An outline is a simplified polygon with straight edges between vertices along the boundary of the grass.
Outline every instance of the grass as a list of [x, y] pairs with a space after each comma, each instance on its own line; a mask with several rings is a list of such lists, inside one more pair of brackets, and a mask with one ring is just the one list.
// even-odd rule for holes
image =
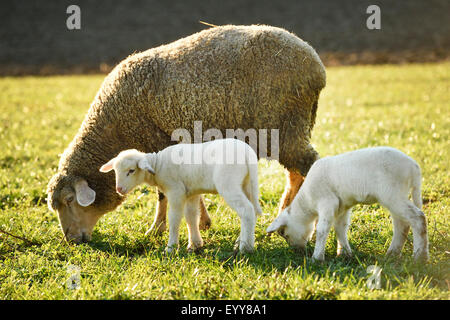
[[[424, 211], [427, 215], [431, 258], [427, 264], [416, 264], [410, 257], [412, 250], [412, 236], [410, 232], [402, 259], [395, 260], [383, 257], [393, 236], [389, 213], [378, 205], [355, 207], [348, 239], [356, 255], [352, 259], [336, 258], [336, 240], [333, 232], [327, 242], [326, 263], [316, 264], [310, 259], [314, 243], [309, 245], [306, 256], [297, 253], [279, 236], [266, 237], [264, 230], [276, 216], [278, 203], [284, 184], [283, 169], [275, 162], [260, 161], [260, 180], [261, 202], [265, 215], [258, 220], [256, 231], [256, 251], [252, 254], [232, 258], [233, 244], [239, 232], [239, 219], [218, 196], [207, 196], [206, 200], [213, 224], [211, 229], [202, 232], [206, 249], [200, 254], [191, 254], [186, 251], [187, 240], [186, 229], [182, 226], [180, 249], [174, 255], [166, 256], [163, 250], [169, 236], [145, 237], [144, 233], [150, 226], [155, 212], [156, 196], [153, 189], [141, 187], [116, 210], [104, 216], [96, 226], [91, 243], [75, 246], [63, 242], [56, 215], [47, 210], [45, 188], [56, 169], [59, 155], [66, 148], [76, 132], [102, 80], [102, 75], [86, 76], [0, 78], [0, 228], [12, 235], [0, 233], [0, 299], [449, 299], [449, 249], [450, 174], [448, 169], [450, 144], [449, 82], [450, 64], [366, 66], [328, 68], [328, 85], [321, 96], [317, 122], [312, 141], [322, 157], [369, 146], [389, 145], [400, 149], [417, 160], [423, 171]], [[366, 282], [370, 276], [366, 270], [372, 264], [382, 268], [380, 289], [368, 289]], [[71, 291], [67, 286], [69, 264], [79, 266], [81, 277], [80, 289]]]

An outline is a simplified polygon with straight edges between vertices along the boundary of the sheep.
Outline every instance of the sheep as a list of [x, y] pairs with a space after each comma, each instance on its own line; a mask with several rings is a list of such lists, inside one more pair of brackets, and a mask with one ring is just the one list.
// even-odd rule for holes
[[124, 195], [128, 193], [138, 185], [144, 183], [152, 186], [156, 186], [166, 194], [169, 202], [169, 239], [166, 251], [171, 252], [174, 247], [178, 245], [179, 226], [184, 211], [189, 233], [189, 241], [188, 250], [197, 250], [203, 246], [203, 242], [198, 226], [197, 206], [199, 201], [199, 195], [205, 193], [219, 193], [233, 210], [237, 212], [241, 220], [241, 232], [239, 238], [239, 251], [244, 252], [251, 252], [254, 247], [254, 235], [256, 216], [263, 213], [259, 203], [257, 156], [254, 150], [246, 143], [236, 139], [221, 139], [203, 143], [191, 144], [179, 144], [168, 147], [157, 153], [150, 153], [146, 154], [133, 149], [123, 151], [100, 168], [101, 172], [115, 171], [117, 193]]
[[[278, 160], [288, 171], [288, 180], [281, 207], [289, 203], [318, 154], [309, 143], [318, 105], [319, 94], [325, 85], [325, 69], [319, 57], [313, 48], [293, 34], [280, 28], [259, 25], [245, 26], [226, 25], [207, 29], [169, 44], [131, 55], [116, 66], [104, 80], [90, 107], [78, 132], [61, 157], [57, 172], [50, 180], [47, 188], [49, 209], [58, 212], [61, 227], [67, 239], [76, 243], [90, 240], [93, 227], [102, 215], [115, 209], [126, 198], [115, 191], [114, 175], [100, 173], [98, 169], [121, 151], [134, 148], [148, 153], [156, 152], [176, 143], [170, 138], [174, 130], [184, 127], [192, 136], [194, 121], [201, 121], [204, 128], [216, 128], [225, 136], [226, 128], [254, 129], [259, 133], [259, 129], [279, 129], [279, 153]], [[160, 191], [157, 213], [151, 231], [161, 232], [165, 230], [167, 199]], [[200, 200], [201, 223], [207, 226], [210, 222], [204, 203]], [[271, 142], [272, 134], [267, 134], [267, 140]]]
[[[419, 166], [413, 159], [396, 149], [389, 147], [375, 147], [362, 149], [334, 156], [322, 158], [313, 164], [300, 190], [293, 201], [273, 222], [266, 230], [269, 234], [276, 231], [295, 247], [304, 249], [307, 241], [311, 238], [316, 220], [316, 242], [313, 256], [314, 260], [323, 261], [326, 242], [330, 229], [333, 224], [338, 242], [338, 255], [343, 254], [348, 256], [352, 254], [347, 235], [352, 207], [358, 203], [369, 204], [377, 202], [390, 211], [393, 222], [394, 230], [393, 240], [387, 252], [388, 255], [400, 255], [410, 227], [413, 231], [414, 253], [415, 259], [428, 260], [428, 250], [427, 227], [425, 215], [421, 210], [422, 205], [421, 192], [421, 171]], [[412, 189], [412, 203], [407, 197]]]

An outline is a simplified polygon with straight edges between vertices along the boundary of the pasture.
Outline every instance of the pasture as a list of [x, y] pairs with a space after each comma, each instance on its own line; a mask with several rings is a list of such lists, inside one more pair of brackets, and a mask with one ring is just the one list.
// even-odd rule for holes
[[[233, 256], [233, 244], [239, 233], [239, 218], [219, 196], [206, 195], [206, 201], [213, 223], [211, 229], [201, 232], [206, 246], [199, 255], [186, 252], [187, 236], [184, 220], [181, 229], [180, 249], [169, 257], [164, 253], [168, 232], [160, 236], [144, 236], [153, 221], [157, 196], [153, 188], [140, 187], [118, 208], [101, 219], [94, 230], [92, 243], [80, 245], [69, 245], [63, 239], [56, 214], [49, 211], [46, 204], [46, 184], [56, 170], [60, 154], [66, 148], [78, 129], [105, 75], [0, 78], [0, 230], [0, 299], [449, 299], [450, 271], [449, 219], [450, 215], [450, 175], [449, 168], [450, 146], [450, 62], [435, 64], [427, 64], [333, 67], [327, 69], [327, 87], [322, 91], [312, 142], [322, 157], [369, 146], [388, 145], [399, 149], [414, 158], [421, 165], [423, 177], [422, 194], [428, 224], [430, 259], [427, 264], [416, 264], [412, 259], [412, 235], [410, 231], [401, 259], [388, 259], [384, 256], [392, 238], [392, 225], [389, 213], [379, 205], [357, 206], [354, 211], [348, 237], [355, 255], [352, 259], [336, 258], [336, 241], [333, 231], [327, 243], [326, 260], [322, 265], [310, 259], [315, 242], [309, 243], [306, 256], [295, 251], [279, 236], [266, 237], [265, 229], [276, 216], [285, 181], [283, 168], [277, 162], [259, 161], [260, 202], [264, 213], [258, 220], [256, 228], [256, 251], [251, 254]], [[382, 268], [380, 289], [369, 289], [366, 282], [372, 276], [366, 271], [371, 264]], [[76, 290], [66, 286], [71, 265], [79, 267], [80, 283]]]

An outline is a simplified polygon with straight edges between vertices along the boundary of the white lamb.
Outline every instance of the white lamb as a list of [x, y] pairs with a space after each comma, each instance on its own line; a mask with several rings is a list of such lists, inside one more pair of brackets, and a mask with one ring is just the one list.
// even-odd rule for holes
[[[323, 261], [326, 241], [330, 230], [333, 223], [338, 242], [338, 255], [343, 253], [351, 256], [351, 249], [347, 238], [347, 234], [352, 207], [358, 203], [369, 204], [377, 202], [388, 209], [391, 213], [394, 229], [393, 239], [387, 253], [396, 255], [400, 255], [411, 225], [413, 233], [414, 252], [413, 256], [417, 259], [428, 259], [427, 223], [424, 213], [420, 210], [422, 206], [421, 191], [421, 173], [419, 165], [411, 158], [398, 150], [388, 147], [373, 147], [359, 150], [321, 159], [314, 163], [298, 193], [291, 204], [280, 214], [266, 230], [269, 234], [276, 231], [288, 241], [293, 246], [303, 249], [314, 231], [314, 223], [318, 220], [316, 227], [316, 243], [312, 259]], [[407, 198], [412, 189], [412, 202]]]
[[199, 220], [198, 209], [201, 193], [219, 193], [233, 210], [237, 212], [241, 221], [241, 230], [239, 238], [239, 248], [241, 252], [248, 252], [254, 249], [254, 233], [256, 221], [256, 215], [260, 215], [262, 211], [259, 202], [259, 195], [257, 171], [257, 156], [254, 150], [246, 143], [236, 139], [222, 139], [204, 143], [192, 144], [179, 144], [171, 146], [157, 153], [146, 154], [133, 149], [124, 151], [101, 167], [100, 172], [108, 172], [114, 169], [116, 178], [116, 189], [118, 193], [125, 194], [141, 183], [156, 186], [167, 195], [169, 204], [169, 239], [166, 251], [171, 252], [174, 247], [178, 245], [179, 227], [184, 211], [189, 233], [189, 250], [195, 250], [203, 246], [203, 241], [199, 231]]

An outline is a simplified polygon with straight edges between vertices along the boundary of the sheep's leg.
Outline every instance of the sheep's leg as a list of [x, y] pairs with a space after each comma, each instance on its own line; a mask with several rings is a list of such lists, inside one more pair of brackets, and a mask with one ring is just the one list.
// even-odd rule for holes
[[188, 229], [189, 236], [189, 240], [188, 251], [195, 251], [203, 246], [203, 241], [199, 229], [199, 216], [198, 207], [199, 201], [200, 196], [194, 196], [186, 201], [185, 212], [185, 216]]
[[413, 241], [414, 251], [413, 255], [416, 260], [428, 260], [428, 246], [427, 227], [426, 218], [423, 212], [419, 209], [411, 202], [408, 200], [391, 200], [395, 203], [382, 204], [389, 209], [394, 219], [402, 219], [410, 224], [413, 234]]
[[168, 194], [169, 206], [169, 221], [170, 225], [169, 230], [169, 238], [167, 247], [166, 252], [170, 253], [173, 249], [178, 246], [179, 238], [179, 228], [181, 221], [185, 204], [185, 198], [177, 194]]
[[222, 196], [228, 205], [239, 215], [241, 223], [241, 229], [239, 239], [239, 248], [240, 252], [249, 252], [253, 251], [254, 247], [254, 237], [256, 221], [256, 217], [254, 208], [252, 204], [248, 199], [242, 190], [237, 190], [233, 192], [224, 190], [225, 189], [230, 189], [228, 184], [227, 188], [223, 188], [217, 187], [218, 191]]
[[350, 223], [351, 209], [344, 212], [337, 217], [334, 223], [334, 226], [337, 238], [337, 254], [338, 256], [342, 254], [350, 257], [352, 254], [351, 248], [349, 243], [347, 234]]
[[393, 238], [390, 246], [387, 252], [387, 255], [397, 256], [401, 256], [400, 255], [406, 241], [407, 237], [410, 227], [408, 223], [402, 219], [399, 218], [393, 215], [392, 214], [393, 226]]
[[153, 233], [159, 234], [163, 233], [166, 229], [166, 216], [168, 200], [166, 196], [159, 190], [158, 191], [158, 199], [155, 218], [153, 223], [149, 230], [145, 233], [147, 235]]
[[280, 201], [281, 204], [279, 208], [278, 214], [279, 214], [288, 206], [289, 206], [292, 201], [295, 197], [302, 184], [304, 180], [304, 178], [301, 174], [296, 171], [292, 170], [286, 170], [286, 175], [287, 181], [286, 185], [285, 190]]
[[200, 216], [199, 226], [200, 230], [206, 230], [210, 228], [211, 224], [211, 219], [206, 208], [203, 197], [201, 196], [199, 196]]

